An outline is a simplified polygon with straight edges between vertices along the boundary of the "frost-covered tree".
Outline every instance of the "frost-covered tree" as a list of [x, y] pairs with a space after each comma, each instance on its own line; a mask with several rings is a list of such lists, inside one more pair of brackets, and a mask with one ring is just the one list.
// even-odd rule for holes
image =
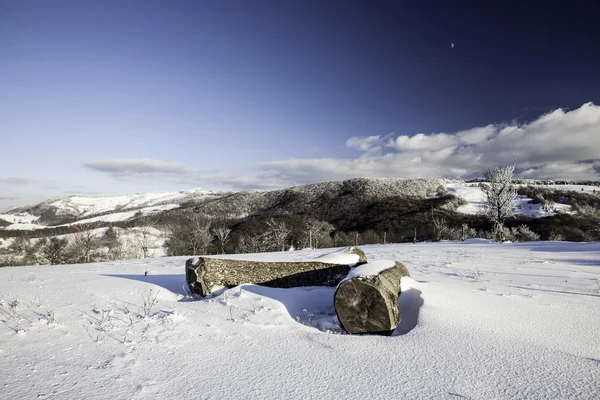
[[506, 219], [513, 216], [513, 209], [517, 193], [516, 188], [513, 182], [515, 164], [500, 167], [497, 166], [486, 171], [485, 176], [487, 183], [482, 183], [481, 187], [484, 194], [485, 215], [494, 225], [494, 236], [496, 241], [505, 241], [506, 239], [504, 228], [504, 223]]
[[521, 242], [528, 241], [535, 241], [539, 240], [540, 236], [536, 233], [531, 230], [527, 225], [522, 224], [517, 227], [512, 227], [510, 231], [511, 236], [513, 236], [514, 240]]

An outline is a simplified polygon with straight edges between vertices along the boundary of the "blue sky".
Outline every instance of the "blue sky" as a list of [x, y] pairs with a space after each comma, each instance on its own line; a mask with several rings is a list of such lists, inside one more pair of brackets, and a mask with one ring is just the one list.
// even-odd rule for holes
[[522, 177], [565, 179], [597, 179], [600, 113], [600, 56], [595, 50], [600, 33], [593, 4], [573, 3], [533, 9], [522, 6], [482, 7], [466, 2], [451, 6], [444, 2], [410, 2], [138, 1], [0, 1], [0, 209], [71, 193], [121, 193], [192, 188], [227, 189], [270, 188], [358, 176], [433, 177], [475, 177], [494, 164], [516, 161]]

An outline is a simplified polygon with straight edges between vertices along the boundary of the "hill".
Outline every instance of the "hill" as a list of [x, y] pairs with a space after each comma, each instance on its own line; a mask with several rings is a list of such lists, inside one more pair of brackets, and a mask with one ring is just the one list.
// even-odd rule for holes
[[[168, 255], [263, 252], [285, 248], [325, 247], [382, 243], [394, 243], [491, 237], [491, 223], [482, 215], [483, 195], [479, 183], [436, 179], [360, 179], [306, 185], [271, 191], [220, 192], [195, 190], [176, 192], [138, 194], [126, 196], [73, 196], [49, 200], [32, 207], [22, 208], [0, 216], [0, 239], [7, 239], [0, 243], [0, 265], [39, 264], [51, 262], [47, 255], [52, 252], [48, 239], [55, 238], [54, 246], [70, 246], [60, 257], [50, 257], [57, 262], [101, 261], [106, 259]], [[532, 184], [536, 182], [521, 182], [514, 208], [515, 217], [506, 221], [506, 236], [512, 241], [545, 240], [591, 241], [600, 239], [600, 198], [596, 186]], [[87, 243], [84, 255], [74, 247]], [[93, 232], [94, 237], [84, 240], [85, 232]]]

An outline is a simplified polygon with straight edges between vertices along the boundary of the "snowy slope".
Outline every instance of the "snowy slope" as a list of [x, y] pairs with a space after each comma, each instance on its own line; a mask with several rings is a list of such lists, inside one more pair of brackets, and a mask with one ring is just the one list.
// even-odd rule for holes
[[[107, 214], [122, 213], [128, 211], [137, 211], [141, 209], [150, 212], [151, 210], [162, 211], [176, 207], [187, 201], [223, 196], [225, 192], [193, 189], [185, 191], [152, 193], [112, 196], [85, 196], [73, 195], [49, 200], [32, 207], [27, 207], [16, 209], [6, 214], [0, 214], [0, 218], [13, 223], [32, 223], [39, 219], [38, 215], [43, 211], [52, 210], [57, 216], [73, 216], [80, 219], [98, 216], [98, 220], [107, 221], [113, 221], [125, 219], [127, 214], [123, 214], [119, 217], [111, 217]], [[98, 214], [106, 214], [101, 216]]]
[[[71, 224], [66, 224], [54, 225], [51, 227], [71, 226], [69, 225], [87, 224], [97, 222], [112, 222], [125, 221], [133, 217], [138, 213], [144, 216], [150, 215], [173, 209], [178, 208], [179, 204], [167, 204], [163, 205], [160, 205], [142, 208], [130, 211], [110, 213], [95, 217], [81, 219]], [[12, 230], [33, 230], [46, 228], [49, 226], [32, 223], [26, 223], [18, 222], [7, 226], [3, 229]]]
[[[600, 360], [600, 243], [538, 242], [506, 245], [476, 240], [462, 242], [367, 246], [363, 248], [371, 260], [393, 259], [405, 262], [413, 278], [403, 278], [400, 305], [403, 320], [392, 337], [341, 335], [332, 306], [333, 288], [275, 289], [249, 285], [227, 290], [214, 297], [201, 300], [191, 300], [185, 295], [183, 268], [186, 257], [137, 260], [99, 264], [0, 268], [0, 398], [36, 399], [43, 398], [78, 399], [197, 399], [220, 398], [268, 399], [347, 398], [501, 399], [599, 398]], [[265, 260], [314, 259], [326, 251], [318, 250], [237, 256]], [[145, 313], [143, 304], [157, 295], [158, 304]], [[11, 314], [13, 300], [19, 301]]]
[[[446, 186], [449, 193], [464, 198], [469, 204], [458, 207], [457, 211], [468, 214], [476, 214], [484, 210], [484, 198], [483, 193], [477, 183], [467, 183], [460, 181], [450, 181]], [[530, 198], [519, 195], [517, 197], [513, 211], [515, 215], [525, 215], [533, 217], [541, 217], [553, 215], [557, 212], [571, 212], [571, 205], [559, 204], [554, 204], [554, 211], [544, 211], [540, 204], [529, 204]], [[595, 186], [571, 185], [553, 185], [549, 187], [558, 190], [575, 191], [579, 192], [592, 193], [599, 188]], [[542, 186], [547, 188], [549, 186]]]
[[16, 214], [0, 214], [0, 219], [4, 220], [13, 224], [23, 223], [24, 224], [30, 224], [34, 222], [39, 219], [39, 217], [31, 215], [27, 213], [18, 213]]
[[48, 205], [56, 207], [64, 213], [75, 215], [82, 217], [119, 210], [127, 210], [145, 207], [151, 207], [167, 203], [171, 204], [176, 203], [193, 198], [200, 198], [212, 196], [221, 192], [194, 190], [186, 191], [155, 193], [144, 193], [131, 195], [111, 196], [71, 196], [48, 202]]
[[46, 210], [51, 210], [58, 216], [71, 216], [79, 219], [74, 223], [110, 222], [123, 221], [132, 217], [138, 212], [147, 215], [158, 213], [179, 207], [183, 202], [221, 196], [226, 192], [193, 189], [185, 191], [154, 193], [114, 196], [69, 196], [50, 200], [28, 208], [15, 209], [12, 213], [0, 214], [0, 218], [13, 224], [3, 229], [27, 230], [42, 229], [46, 226], [36, 222], [40, 219], [39, 215]]
[[5, 227], [4, 228], [4, 229], [11, 230], [31, 230], [44, 229], [48, 226], [31, 223], [15, 223], [17, 224], [12, 224]]

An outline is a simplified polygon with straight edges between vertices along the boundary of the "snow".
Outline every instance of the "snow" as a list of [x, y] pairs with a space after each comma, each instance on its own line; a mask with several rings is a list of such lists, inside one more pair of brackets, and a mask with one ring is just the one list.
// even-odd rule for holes
[[[477, 183], [468, 183], [461, 181], [452, 181], [445, 184], [449, 193], [463, 198], [469, 203], [458, 207], [456, 211], [467, 214], [477, 214], [484, 211], [484, 195]], [[554, 215], [558, 212], [571, 213], [571, 205], [555, 203], [552, 210], [547, 211], [543, 210], [540, 204], [529, 204], [530, 199], [525, 196], [518, 195], [512, 212], [516, 215], [526, 215], [532, 217], [542, 217]], [[530, 186], [542, 187], [557, 190], [562, 190], [588, 193], [592, 194], [599, 190], [597, 186], [579, 185], [532, 185]]]
[[461, 197], [466, 200], [468, 204], [458, 207], [457, 211], [467, 214], [476, 214], [484, 210], [484, 197], [483, 193], [477, 184], [474, 183], [468, 184], [464, 182], [457, 182], [453, 183], [448, 183], [446, 187], [449, 193]]
[[[174, 209], [180, 206], [177, 204], [166, 204], [164, 205], [160, 205], [143, 208], [131, 211], [121, 212], [117, 212], [79, 220], [70, 224], [55, 225], [51, 227], [71, 226], [69, 225], [87, 224], [97, 222], [114, 222], [125, 221], [133, 217], [139, 212], [143, 216], [150, 215]], [[48, 228], [46, 227], [48, 226], [30, 223], [14, 223], [4, 228], [8, 230], [31, 230]]]
[[52, 200], [44, 203], [58, 208], [59, 213], [77, 215], [80, 217], [90, 217], [100, 214], [123, 210], [135, 210], [140, 208], [151, 207], [155, 208], [160, 205], [169, 204], [177, 204], [190, 199], [197, 199], [215, 196], [222, 196], [223, 192], [206, 190], [192, 189], [193, 190], [170, 192], [143, 193], [127, 195], [111, 196], [84, 196], [74, 195]]
[[351, 279], [357, 277], [372, 277], [376, 276], [383, 271], [387, 269], [391, 268], [395, 266], [395, 260], [373, 260], [375, 261], [370, 261], [366, 264], [353, 268], [345, 278], [344, 280]]
[[179, 204], [166, 204], [164, 205], [160, 205], [148, 207], [143, 208], [132, 211], [112, 213], [96, 217], [79, 220], [72, 224], [84, 224], [96, 222], [115, 222], [124, 221], [134, 217], [138, 212], [145, 216], [158, 213], [165, 211], [171, 210], [179, 207]]
[[27, 213], [20, 213], [16, 214], [0, 214], [0, 219], [8, 222], [12, 224], [26, 223], [29, 224], [34, 222], [39, 219], [39, 217], [31, 215]]
[[[401, 324], [391, 337], [342, 335], [332, 305], [335, 288], [323, 287], [277, 289], [245, 284], [209, 298], [197, 300], [187, 297], [184, 282], [185, 257], [147, 259], [95, 264], [0, 268], [0, 398], [131, 399], [244, 398], [248, 399], [363, 398], [598, 398], [600, 371], [600, 243], [538, 242], [499, 244], [482, 240], [363, 247], [370, 261], [399, 260], [407, 266], [413, 278], [403, 278], [400, 300]], [[268, 261], [314, 259], [332, 250], [301, 251], [235, 256]], [[144, 303], [151, 304], [155, 295], [158, 304], [144, 310]], [[10, 303], [19, 300], [12, 314]]]
[[517, 206], [513, 211], [515, 215], [524, 215], [534, 217], [542, 217], [554, 215], [557, 211], [565, 213], [571, 213], [571, 206], [564, 204], [556, 203], [552, 206], [552, 210], [544, 211], [541, 204], [530, 204], [531, 199], [525, 196], [518, 195], [516, 200]]
[[360, 258], [358, 254], [352, 254], [348, 252], [351, 248], [345, 248], [340, 250], [322, 255], [314, 259], [314, 261], [339, 265], [345, 265], [354, 266], [359, 262]]
[[9, 248], [14, 240], [14, 238], [3, 238], [5, 239], [0, 239], [0, 250], [4, 250]]
[[31, 230], [44, 229], [48, 227], [44, 225], [35, 224], [31, 223], [18, 223], [16, 224], [9, 225], [4, 228], [4, 229], [9, 230]]

